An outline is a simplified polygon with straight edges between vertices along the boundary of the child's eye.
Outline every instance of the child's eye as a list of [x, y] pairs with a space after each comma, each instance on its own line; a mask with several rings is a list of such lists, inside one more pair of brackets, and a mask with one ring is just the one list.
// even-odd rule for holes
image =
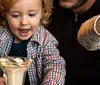
[[12, 15], [12, 17], [16, 18], [20, 15]]
[[29, 16], [33, 17], [34, 16], [37, 14], [29, 14]]

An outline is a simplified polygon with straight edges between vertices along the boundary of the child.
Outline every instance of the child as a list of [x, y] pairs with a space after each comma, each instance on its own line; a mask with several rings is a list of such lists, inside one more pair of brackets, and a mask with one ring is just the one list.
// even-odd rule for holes
[[[43, 27], [47, 25], [49, 21], [49, 16], [51, 15], [52, 11], [52, 0], [0, 0], [0, 22], [2, 26], [0, 28], [0, 47], [7, 53], [4, 53], [10, 56], [26, 56], [32, 59], [32, 63], [30, 67], [26, 76], [25, 83], [24, 85], [64, 85], [65, 78], [66, 72], [65, 67], [65, 63], [64, 59], [60, 56], [59, 57], [59, 52], [57, 48], [58, 43], [54, 37]], [[0, 82], [4, 82], [4, 80], [0, 80]]]

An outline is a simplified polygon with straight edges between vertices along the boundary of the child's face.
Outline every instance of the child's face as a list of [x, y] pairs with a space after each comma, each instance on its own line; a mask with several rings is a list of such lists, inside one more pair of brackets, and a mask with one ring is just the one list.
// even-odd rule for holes
[[42, 5], [41, 0], [20, 0], [16, 2], [12, 7], [9, 12], [6, 13], [7, 19], [11, 32], [15, 35], [14, 42], [15, 42], [17, 43], [23, 41], [21, 40], [26, 40], [30, 38], [37, 30], [40, 23], [40, 20], [42, 15], [41, 13], [42, 9]]

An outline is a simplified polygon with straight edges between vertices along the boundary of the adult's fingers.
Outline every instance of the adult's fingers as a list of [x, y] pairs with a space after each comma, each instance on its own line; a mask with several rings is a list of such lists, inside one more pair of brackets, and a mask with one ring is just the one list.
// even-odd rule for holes
[[6, 85], [5, 82], [5, 78], [1, 77], [0, 78], [0, 85]]

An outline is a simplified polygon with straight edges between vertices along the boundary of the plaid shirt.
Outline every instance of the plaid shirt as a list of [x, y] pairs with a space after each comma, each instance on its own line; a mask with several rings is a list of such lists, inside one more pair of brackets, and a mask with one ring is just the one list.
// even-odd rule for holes
[[[63, 58], [60, 55], [59, 57], [59, 52], [56, 47], [57, 47], [58, 43], [56, 39], [43, 27], [41, 25], [38, 29], [38, 31], [34, 34], [30, 40], [27, 45], [27, 56], [32, 59], [32, 63], [29, 69], [28, 70], [28, 71], [30, 82], [31, 85], [64, 85], [66, 72], [65, 66], [65, 62]], [[10, 31], [1, 27], [0, 28], [0, 47], [2, 47], [6, 53], [7, 54], [9, 54], [11, 47], [11, 46], [13, 42], [13, 36]]]

